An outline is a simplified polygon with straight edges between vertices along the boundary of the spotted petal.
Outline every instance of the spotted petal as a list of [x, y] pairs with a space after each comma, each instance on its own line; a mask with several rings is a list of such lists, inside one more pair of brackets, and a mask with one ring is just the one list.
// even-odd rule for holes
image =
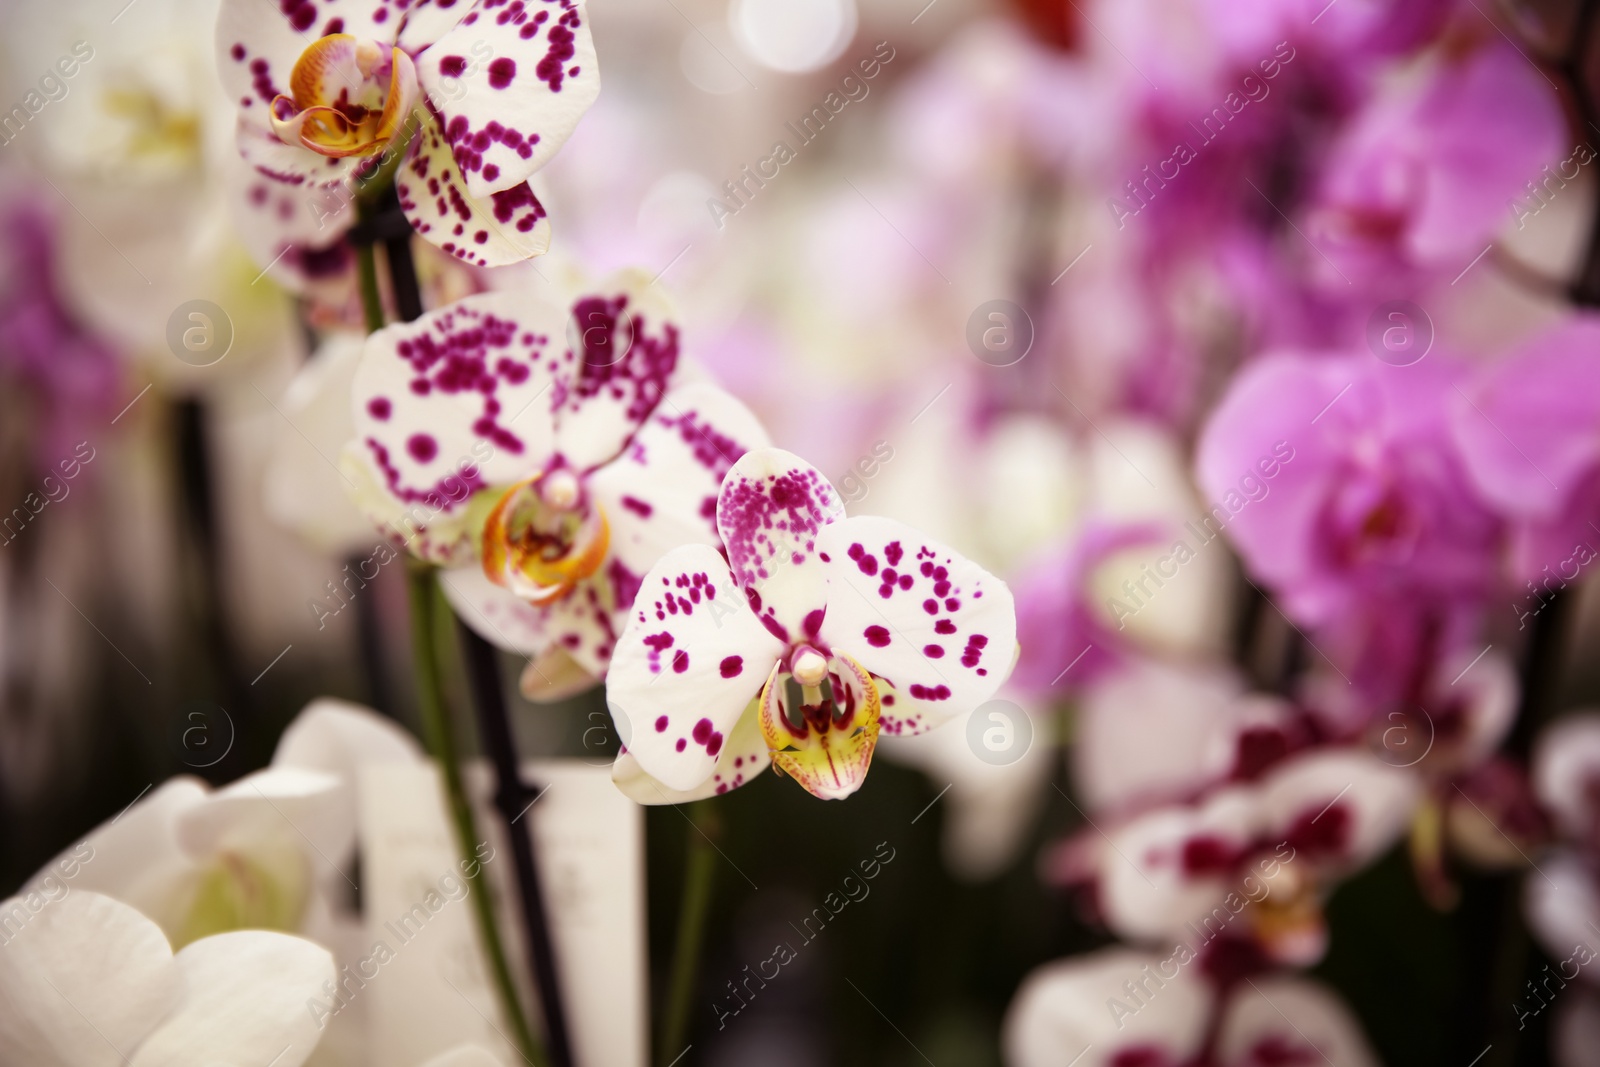
[[[1101, 855], [1100, 897], [1108, 925], [1124, 937], [1153, 941], [1173, 937], [1191, 940], [1186, 924], [1204, 925], [1226, 897], [1236, 878], [1232, 860], [1245, 855], [1255, 842], [1258, 818], [1254, 797], [1246, 790], [1234, 788], [1216, 792], [1201, 806], [1176, 806], [1156, 809], [1109, 831], [1106, 851]], [[1234, 915], [1224, 908], [1215, 922], [1225, 929]], [[1240, 922], [1235, 933], [1246, 933], [1245, 924]]]
[[632, 753], [624, 749], [613, 765], [613, 780], [624, 794], [641, 804], [650, 805], [685, 803], [724, 793], [745, 784], [767, 769], [771, 763], [766, 739], [762, 735], [756, 701], [752, 701], [737, 721], [723, 746], [712, 775], [698, 786], [689, 790], [673, 790], [646, 774]]
[[1263, 832], [1276, 840], [1287, 840], [1297, 851], [1297, 858], [1343, 872], [1353, 870], [1375, 859], [1399, 838], [1411, 821], [1420, 785], [1414, 773], [1391, 765], [1365, 752], [1350, 750], [1321, 751], [1278, 765], [1261, 783], [1259, 805], [1264, 819]]
[[462, 514], [477, 489], [513, 483], [546, 463], [554, 439], [549, 413], [551, 322], [560, 323], [560, 312], [542, 302], [497, 292], [471, 296], [410, 323], [392, 325], [370, 336], [354, 380], [353, 401], [358, 442], [391, 497], [400, 504], [434, 511], [433, 522]]
[[824, 527], [817, 539], [820, 562], [828, 582], [827, 613], [821, 624], [821, 638], [833, 649], [846, 651], [892, 688], [896, 701], [885, 706], [884, 729], [891, 734], [922, 732], [991, 698], [1009, 674], [1017, 651], [1013, 597], [1005, 584], [956, 552], [891, 519], [865, 516], [848, 518]]
[[570, 465], [583, 472], [615, 458], [676, 383], [679, 376], [679, 329], [669, 303], [641, 272], [624, 272], [575, 300], [565, 325], [566, 357], [570, 384], [555, 398], [558, 449]]
[[471, 196], [436, 119], [423, 124], [408, 157], [396, 174], [396, 186], [403, 212], [418, 234], [454, 257], [479, 267], [504, 266], [544, 254], [549, 248], [550, 229], [545, 210], [526, 182], [481, 198]]
[[578, 0], [529, 0], [491, 12], [487, 7], [474, 10], [417, 59], [423, 88], [440, 113], [452, 148], [473, 196], [481, 197], [522, 183], [555, 155], [599, 93], [599, 72], [586, 11]]
[[295, 14], [286, 15], [259, 0], [220, 0], [215, 35], [217, 69], [227, 95], [239, 106], [242, 121], [270, 133], [270, 110], [275, 97], [288, 94], [291, 72], [305, 49], [320, 35], [313, 31], [317, 13], [315, 3], [297, 4]]
[[775, 448], [753, 449], [735, 463], [722, 484], [717, 503], [717, 523], [734, 575], [742, 588], [753, 593], [752, 604], [769, 630], [783, 642], [816, 634], [827, 599], [827, 569], [819, 555], [821, 531], [844, 516], [843, 504], [827, 479], [811, 465], [790, 452]]
[[728, 469], [750, 448], [767, 446], [766, 431], [744, 405], [727, 392], [706, 382], [675, 388], [662, 401], [622, 454], [589, 477], [588, 487], [610, 520], [612, 554], [637, 573], [644, 573], [669, 549], [687, 543], [720, 544], [714, 519], [717, 494]]
[[242, 118], [238, 128], [238, 147], [241, 157], [262, 175], [285, 185], [306, 190], [303, 195], [307, 210], [313, 204], [324, 204], [330, 201], [327, 189], [347, 182], [362, 166], [364, 161], [357, 157], [337, 157], [322, 155], [300, 146], [284, 144], [271, 129], [263, 129]]
[[645, 577], [607, 674], [607, 701], [625, 746], [645, 772], [672, 790], [693, 791], [714, 775], [719, 753], [782, 650], [782, 644], [771, 635], [751, 611], [719, 552], [706, 545], [689, 545], [670, 551]]

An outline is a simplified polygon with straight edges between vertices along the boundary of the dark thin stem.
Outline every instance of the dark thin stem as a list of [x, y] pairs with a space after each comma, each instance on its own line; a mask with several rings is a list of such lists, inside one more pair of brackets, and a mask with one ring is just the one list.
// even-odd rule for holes
[[545, 1022], [551, 1061], [557, 1067], [571, 1067], [572, 1056], [561, 984], [550, 937], [550, 927], [530, 825], [516, 826], [539, 795], [524, 782], [517, 764], [517, 748], [506, 709], [495, 649], [458, 619], [463, 660], [473, 697], [482, 741], [494, 764], [497, 782], [494, 802], [507, 826], [521, 900], [524, 935]]
[[[459, 853], [464, 857], [474, 857], [481, 841], [461, 773], [460, 760], [443, 695], [443, 684], [435, 639], [436, 589], [432, 565], [410, 558], [406, 561], [411, 620], [413, 661], [418, 684], [418, 702], [426, 743], [441, 771]], [[506, 1021], [511, 1026], [520, 1054], [531, 1064], [541, 1067], [546, 1061], [521, 1005], [504, 948], [487, 880], [479, 865], [463, 866], [463, 872], [476, 872], [467, 876], [475, 920]]]
[[[383, 633], [377, 581], [372, 579], [356, 598], [356, 614], [358, 649], [367, 684], [368, 705], [392, 717], [397, 714], [385, 666]], [[346, 568], [359, 573], [361, 563], [367, 562], [366, 557], [352, 556]]]
[[175, 451], [179, 477], [181, 520], [193, 543], [193, 567], [187, 569], [195, 584], [192, 611], [223, 692], [238, 710], [247, 707], [249, 695], [243, 683], [222, 592], [222, 562], [211, 456], [211, 442], [205, 407], [199, 400], [178, 400], [173, 409]]
[[662, 1064], [670, 1064], [683, 1054], [688, 1035], [690, 1005], [697, 983], [706, 921], [712, 899], [716, 854], [708, 838], [717, 832], [708, 801], [702, 800], [688, 806], [686, 812], [691, 824], [687, 830], [683, 896], [681, 900], [668, 1001], [664, 1013], [659, 1059]]

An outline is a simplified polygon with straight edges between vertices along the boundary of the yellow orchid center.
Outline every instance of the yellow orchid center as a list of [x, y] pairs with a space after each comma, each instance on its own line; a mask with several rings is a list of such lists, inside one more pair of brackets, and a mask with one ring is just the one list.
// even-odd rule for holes
[[774, 764], [812, 794], [823, 799], [843, 799], [859, 789], [870, 766], [880, 727], [881, 698], [870, 674], [850, 657], [836, 653], [831, 661], [816, 649], [803, 645], [790, 656], [787, 673], [782, 662], [774, 667], [760, 695], [759, 721]]
[[599, 505], [585, 501], [581, 484], [571, 471], [560, 470], [547, 474], [541, 473], [513, 486], [502, 495], [485, 520], [482, 557], [484, 572], [491, 580], [533, 604], [550, 604], [567, 595], [584, 579], [594, 574], [604, 561], [609, 544], [609, 525]]
[[263, 856], [225, 849], [198, 872], [190, 899], [167, 931], [175, 949], [214, 934], [245, 929], [263, 929], [290, 932], [298, 929], [308, 900], [309, 874], [297, 848], [274, 847], [261, 849]]
[[318, 39], [303, 52], [290, 73], [290, 94], [275, 97], [270, 113], [274, 131], [281, 141], [332, 157], [376, 155], [393, 138], [416, 103], [419, 87], [413, 62], [403, 50], [345, 34], [333, 34]]

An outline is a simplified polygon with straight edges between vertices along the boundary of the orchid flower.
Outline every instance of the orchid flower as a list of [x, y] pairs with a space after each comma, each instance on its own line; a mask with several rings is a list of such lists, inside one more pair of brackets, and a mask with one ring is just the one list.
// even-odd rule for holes
[[357, 768], [368, 764], [420, 761], [422, 756], [411, 736], [364, 708], [324, 698], [309, 705], [282, 734], [271, 765], [215, 791], [189, 775], [168, 779], [33, 876], [25, 890], [48, 893], [55, 887], [100, 892], [131, 905], [160, 925], [179, 948], [210, 934], [246, 928], [309, 932], [323, 940], [340, 921], [334, 902], [347, 898], [357, 829]]
[[1565, 127], [1560, 100], [1549, 81], [1509, 42], [1491, 36], [1484, 45], [1461, 55], [1440, 56], [1425, 76], [1377, 93], [1350, 124], [1328, 160], [1309, 228], [1311, 239], [1332, 248], [1332, 254], [1346, 260], [1344, 273], [1376, 274], [1385, 265], [1413, 265], [1457, 272], [1509, 223], [1507, 207], [1526, 195], [1527, 184], [1566, 155]]
[[625, 746], [613, 775], [626, 792], [643, 802], [673, 802], [727, 791], [750, 780], [773, 763], [817, 797], [840, 800], [863, 783], [880, 733], [919, 734], [971, 709], [993, 695], [1011, 671], [1017, 649], [1013, 600], [1005, 584], [950, 549], [891, 519], [845, 516], [839, 496], [823, 474], [790, 452], [768, 448], [752, 450], [730, 468], [716, 500], [716, 520], [727, 556], [706, 545], [688, 545], [669, 552], [645, 575], [607, 675], [607, 699]]
[[[504, 265], [544, 253], [549, 244], [549, 223], [527, 180], [557, 152], [599, 92], [599, 74], [586, 13], [578, 0], [550, 0], [505, 6], [497, 3], [391, 5], [373, 0], [353, 10], [311, 0], [298, 0], [277, 10], [250, 0], [223, 0], [216, 33], [217, 62], [225, 86], [239, 107], [238, 150], [260, 173], [283, 184], [316, 192], [374, 172], [384, 161], [405, 152], [395, 178], [401, 205], [417, 233], [444, 251], [477, 266]], [[354, 222], [354, 212], [325, 206], [322, 215], [337, 214], [338, 233]]]
[[1411, 366], [1390, 366], [1368, 355], [1276, 353], [1262, 357], [1239, 374], [1201, 432], [1196, 453], [1197, 479], [1212, 504], [1206, 525], [1224, 530], [1249, 571], [1300, 625], [1317, 628], [1315, 640], [1366, 697], [1368, 710], [1407, 696], [1406, 690], [1440, 648], [1456, 648], [1476, 641], [1483, 603], [1494, 584], [1502, 528], [1496, 516], [1477, 498], [1451, 432], [1451, 415], [1464, 368], [1439, 352]]
[[535, 697], [553, 699], [603, 673], [642, 576], [667, 550], [686, 543], [718, 544], [713, 508], [723, 476], [748, 447], [767, 443], [763, 429], [737, 399], [697, 377], [679, 356], [679, 326], [644, 279], [625, 277], [569, 302], [508, 292], [481, 294], [370, 336], [352, 388], [357, 439], [346, 448], [345, 468], [362, 511], [418, 557], [450, 568], [441, 577], [447, 595], [465, 622], [494, 644], [535, 657], [524, 686]]
[[1328, 1063], [1340, 1067], [1377, 1067], [1378, 1062], [1350, 1011], [1329, 991], [1318, 983], [1287, 977], [1265, 977], [1222, 993], [1186, 959], [1116, 947], [1044, 965], [1026, 978], [1012, 1002], [1003, 1027], [1003, 1056], [1007, 1067], [1049, 1067], [1070, 1062], [1086, 1067], [1265, 1067], [1272, 1065]]
[[1196, 955], [1228, 943], [1254, 944], [1264, 959], [1304, 966], [1321, 958], [1327, 943], [1320, 903], [1332, 882], [1377, 859], [1408, 827], [1419, 790], [1415, 775], [1359, 750], [1323, 747], [1279, 761], [1256, 781], [1216, 787], [1192, 803], [1154, 807], [1109, 830], [1099, 860], [1098, 899], [1110, 928], [1139, 942], [1196, 941]]
[[1474, 486], [1512, 526], [1512, 564], [1514, 580], [1528, 583], [1527, 592], [1518, 589], [1519, 629], [1541, 610], [1544, 599], [1575, 579], [1600, 550], [1600, 451], [1600, 407], [1592, 390], [1573, 385], [1594, 380], [1600, 348], [1600, 317], [1582, 313], [1538, 335], [1464, 385], [1452, 413], [1453, 430]]
[[336, 977], [333, 961], [326, 949], [301, 938], [260, 930], [242, 930], [198, 939], [174, 954], [160, 927], [131, 906], [94, 892], [72, 890], [32, 911], [21, 896], [0, 902], [0, 916], [27, 915], [18, 927], [7, 924], [0, 964], [0, 1061], [41, 1067], [153, 1067], [176, 1064], [272, 1064], [276, 1067], [299, 1067], [312, 1055], [323, 1035], [304, 1005]]

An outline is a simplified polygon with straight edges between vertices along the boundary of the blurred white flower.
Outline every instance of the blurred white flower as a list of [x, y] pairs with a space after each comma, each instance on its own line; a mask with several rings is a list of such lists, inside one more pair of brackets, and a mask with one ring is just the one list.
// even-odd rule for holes
[[[0, 959], [0, 1061], [42, 1067], [200, 1067], [220, 1063], [299, 1067], [312, 1054], [322, 1034], [304, 1004], [334, 978], [334, 960], [324, 948], [301, 938], [259, 930], [224, 933], [194, 941], [175, 955], [159, 927], [132, 907], [97, 893], [75, 890], [48, 905], [6, 941]], [[0, 913], [10, 914], [18, 900], [0, 901]]]

